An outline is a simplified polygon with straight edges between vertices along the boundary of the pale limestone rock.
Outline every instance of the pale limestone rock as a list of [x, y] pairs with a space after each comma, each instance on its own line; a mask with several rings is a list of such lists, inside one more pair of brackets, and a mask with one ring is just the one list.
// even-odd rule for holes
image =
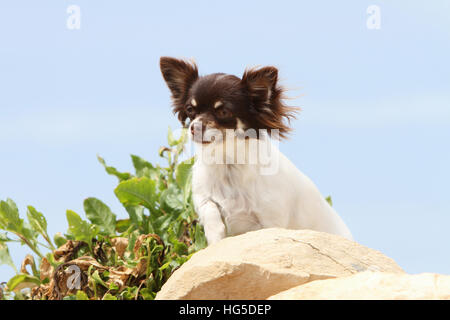
[[436, 274], [426, 273], [414, 275], [404, 274], [398, 274], [367, 271], [349, 276], [340, 278], [315, 281], [286, 290], [275, 295], [268, 299], [275, 300], [297, 300], [334, 299], [366, 300], [423, 299], [450, 299], [450, 276]]
[[247, 233], [242, 235], [227, 238], [198, 252], [169, 278], [157, 295], [156, 299], [265, 299], [284, 290], [316, 280], [347, 276], [366, 270], [373, 270], [396, 273], [404, 272], [394, 261], [375, 250], [363, 246], [357, 243], [336, 235], [308, 230], [290, 230], [275, 228], [270, 228]]

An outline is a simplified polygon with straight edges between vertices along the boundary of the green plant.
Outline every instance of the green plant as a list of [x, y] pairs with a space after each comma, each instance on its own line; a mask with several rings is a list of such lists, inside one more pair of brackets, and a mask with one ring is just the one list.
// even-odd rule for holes
[[[116, 168], [107, 165], [101, 157], [97, 158], [108, 173], [118, 178], [119, 183], [114, 192], [128, 214], [128, 218], [119, 220], [106, 204], [95, 198], [84, 199], [84, 209], [87, 220], [82, 219], [75, 211], [67, 210], [68, 229], [66, 234], [57, 234], [51, 239], [47, 232], [47, 222], [44, 215], [29, 205], [27, 212], [27, 220], [21, 218], [16, 204], [10, 199], [0, 202], [0, 264], [7, 264], [16, 270], [16, 275], [9, 280], [4, 287], [0, 287], [0, 299], [93, 299], [114, 300], [153, 299], [164, 283], [178, 267], [188, 260], [192, 254], [206, 246], [203, 230], [197, 222], [191, 198], [191, 170], [193, 159], [180, 162], [179, 157], [182, 153], [186, 138], [186, 131], [176, 140], [169, 128], [168, 141], [169, 147], [162, 147], [158, 154], [167, 161], [167, 166], [154, 165], [135, 155], [131, 156], [136, 173], [119, 172]], [[26, 256], [19, 271], [13, 263], [7, 246], [8, 242], [19, 242], [23, 245], [27, 245], [33, 253]]]

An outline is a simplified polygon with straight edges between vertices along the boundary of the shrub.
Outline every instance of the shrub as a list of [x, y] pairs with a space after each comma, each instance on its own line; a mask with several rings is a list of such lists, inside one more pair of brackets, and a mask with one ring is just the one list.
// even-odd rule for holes
[[[103, 158], [97, 157], [108, 174], [115, 176], [120, 181], [114, 191], [128, 214], [128, 219], [119, 220], [106, 204], [95, 198], [84, 199], [84, 209], [87, 221], [74, 211], [67, 210], [66, 214], [69, 227], [65, 234], [58, 233], [51, 239], [47, 232], [47, 221], [43, 214], [30, 205], [27, 209], [27, 220], [21, 218], [16, 204], [10, 199], [0, 202], [0, 264], [7, 264], [16, 270], [16, 274], [0, 289], [0, 299], [95, 299], [112, 300], [153, 299], [162, 286], [176, 269], [189, 259], [192, 254], [207, 245], [203, 230], [197, 222], [191, 198], [191, 169], [193, 162], [192, 158], [183, 162], [179, 161], [187, 136], [185, 130], [179, 139], [175, 139], [169, 128], [168, 147], [162, 147], [159, 151], [159, 156], [167, 160], [167, 166], [163, 167], [151, 163], [135, 155], [131, 156], [136, 173], [119, 172], [116, 168], [107, 165]], [[19, 270], [13, 265], [7, 245], [10, 242], [18, 242], [29, 247], [33, 254], [27, 254]]]

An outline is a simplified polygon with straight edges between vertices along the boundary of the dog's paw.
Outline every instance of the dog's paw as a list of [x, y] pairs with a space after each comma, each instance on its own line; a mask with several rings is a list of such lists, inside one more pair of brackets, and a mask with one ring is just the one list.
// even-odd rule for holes
[[224, 230], [218, 230], [215, 232], [206, 232], [206, 237], [208, 245], [211, 245], [218, 242], [226, 237], [225, 230], [225, 228], [222, 229]]

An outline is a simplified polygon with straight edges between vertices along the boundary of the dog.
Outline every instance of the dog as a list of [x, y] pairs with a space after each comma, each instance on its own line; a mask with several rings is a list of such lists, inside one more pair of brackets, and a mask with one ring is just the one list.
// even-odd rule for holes
[[[284, 88], [278, 84], [278, 69], [272, 66], [246, 69], [241, 78], [233, 75], [218, 73], [200, 76], [196, 64], [190, 61], [168, 57], [160, 57], [160, 67], [163, 77], [171, 92], [174, 112], [184, 127], [188, 127], [188, 132], [196, 148], [196, 157], [192, 173], [192, 194], [194, 207], [204, 228], [208, 246], [228, 236], [232, 236], [264, 228], [277, 227], [291, 229], [308, 229], [330, 233], [352, 239], [352, 234], [340, 217], [321, 194], [313, 182], [279, 151], [273, 142], [286, 137], [291, 130], [289, 123], [299, 109], [285, 104]], [[269, 150], [266, 154], [260, 150]]]

